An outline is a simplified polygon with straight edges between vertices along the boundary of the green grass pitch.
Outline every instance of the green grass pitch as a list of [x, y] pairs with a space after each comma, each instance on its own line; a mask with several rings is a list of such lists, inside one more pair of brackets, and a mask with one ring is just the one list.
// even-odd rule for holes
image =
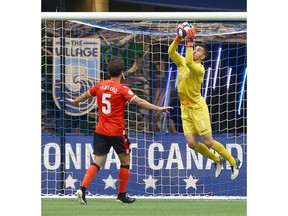
[[87, 198], [88, 205], [80, 205], [77, 201], [77, 198], [41, 198], [41, 216], [93, 216], [97, 215], [106, 216], [104, 215], [114, 216], [118, 215], [125, 216], [184, 216], [188, 215], [191, 216], [247, 216], [247, 200], [245, 199], [228, 200], [218, 199], [148, 199], [138, 198], [133, 204], [119, 204], [116, 199], [106, 198]]

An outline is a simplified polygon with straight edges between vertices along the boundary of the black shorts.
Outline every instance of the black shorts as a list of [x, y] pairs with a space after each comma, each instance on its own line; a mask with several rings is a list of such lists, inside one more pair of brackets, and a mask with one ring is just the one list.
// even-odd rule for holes
[[101, 134], [95, 132], [94, 135], [94, 139], [93, 154], [96, 155], [104, 155], [108, 154], [111, 147], [113, 147], [113, 148], [117, 154], [124, 153], [129, 154], [131, 151], [130, 146], [130, 142], [127, 136], [128, 135], [116, 136], [109, 136]]

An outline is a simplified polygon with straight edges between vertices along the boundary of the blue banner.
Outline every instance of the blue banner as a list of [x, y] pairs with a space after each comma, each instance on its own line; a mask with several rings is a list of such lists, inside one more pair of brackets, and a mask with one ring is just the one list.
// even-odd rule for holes
[[243, 12], [247, 11], [247, 1], [245, 0], [220, 0], [222, 1], [208, 0], [195, 1], [179, 0], [175, 1], [175, 0], [140, 0], [111, 0], [111, 2], [123, 2], [139, 4], [146, 4], [155, 6], [170, 7], [187, 9], [195, 9], [207, 11], [221, 11], [226, 12], [224, 11], [238, 12], [243, 11]]
[[[246, 134], [236, 134], [214, 135], [214, 139], [222, 143], [231, 154], [242, 161], [239, 175], [237, 179], [232, 182], [230, 164], [226, 162], [219, 178], [215, 179], [215, 168], [213, 162], [187, 147], [183, 134], [164, 134], [160, 133], [155, 135], [137, 134], [129, 134], [132, 149], [130, 170], [131, 172], [127, 190], [129, 194], [134, 195], [195, 196], [246, 196], [246, 165], [247, 155]], [[59, 194], [74, 195], [76, 191], [79, 187], [87, 169], [93, 160], [93, 136], [87, 136], [80, 134], [74, 134], [66, 135], [65, 151], [61, 153], [61, 137], [48, 134], [42, 134], [42, 191], [42, 195]], [[118, 172], [120, 165], [118, 157], [112, 148], [105, 162], [88, 188], [89, 192], [94, 195], [113, 195], [117, 194], [118, 188]], [[61, 167], [61, 158], [65, 160]]]

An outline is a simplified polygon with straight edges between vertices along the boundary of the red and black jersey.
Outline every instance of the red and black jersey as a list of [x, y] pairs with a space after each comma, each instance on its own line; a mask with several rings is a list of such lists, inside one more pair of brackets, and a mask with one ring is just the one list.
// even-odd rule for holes
[[99, 116], [98, 122], [95, 131], [98, 133], [110, 136], [122, 136], [125, 132], [124, 119], [124, 115], [125, 107], [127, 102], [131, 102], [136, 96], [128, 86], [120, 83], [118, 81], [110, 80], [103, 80], [88, 90], [88, 93], [92, 96], [97, 97], [97, 101]]

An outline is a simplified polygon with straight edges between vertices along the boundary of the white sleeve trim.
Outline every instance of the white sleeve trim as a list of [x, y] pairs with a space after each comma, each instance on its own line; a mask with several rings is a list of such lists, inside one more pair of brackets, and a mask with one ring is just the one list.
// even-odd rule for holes
[[137, 95], [135, 95], [131, 98], [131, 100], [127, 102], [131, 103], [132, 101], [136, 96]]

